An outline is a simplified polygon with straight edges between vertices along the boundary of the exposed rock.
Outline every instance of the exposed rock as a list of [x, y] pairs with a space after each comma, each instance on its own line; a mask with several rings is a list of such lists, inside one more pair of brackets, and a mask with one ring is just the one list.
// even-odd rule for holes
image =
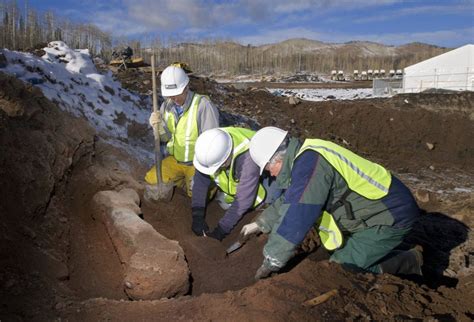
[[111, 191], [100, 191], [93, 197], [93, 211], [101, 220], [106, 225], [108, 233], [116, 249], [120, 259], [125, 265], [124, 288], [129, 297], [133, 299], [156, 299], [185, 294], [189, 287], [189, 269], [185, 259], [183, 250], [176, 241], [169, 240], [154, 230], [152, 226], [140, 219], [139, 196], [133, 189], [124, 189], [119, 192]]
[[290, 96], [288, 101], [290, 105], [297, 105], [301, 102], [300, 99], [294, 96]]
[[[0, 153], [0, 176], [3, 180], [0, 189], [1, 195], [7, 195], [8, 191], [16, 191], [15, 198], [1, 203], [5, 206], [21, 209], [26, 213], [43, 213], [50, 201], [56, 182], [60, 181], [73, 164], [81, 157], [91, 152], [93, 148], [93, 131], [86, 123], [61, 112], [57, 106], [46, 99], [37, 87], [29, 85], [15, 78], [0, 72], [0, 114], [9, 117], [0, 117], [0, 136], [2, 140], [2, 148], [9, 153]], [[50, 123], [51, 119], [55, 119], [55, 123]], [[76, 126], [70, 126], [73, 120]]]

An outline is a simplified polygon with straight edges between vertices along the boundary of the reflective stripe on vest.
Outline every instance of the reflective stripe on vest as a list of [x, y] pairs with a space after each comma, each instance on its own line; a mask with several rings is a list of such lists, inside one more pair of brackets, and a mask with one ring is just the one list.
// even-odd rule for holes
[[[211, 177], [219, 187], [225, 193], [224, 201], [230, 205], [235, 199], [235, 196], [237, 192], [238, 180], [234, 178], [234, 170], [235, 160], [249, 149], [250, 140], [256, 132], [254, 131], [242, 128], [226, 127], [228, 128], [219, 128], [231, 135], [233, 142], [233, 148], [232, 160], [228, 170], [222, 170], [211, 176]], [[266, 191], [262, 184], [259, 184], [256, 199], [253, 205], [254, 208], [260, 205], [265, 199], [266, 195]]]
[[327, 160], [345, 180], [351, 190], [359, 194], [368, 199], [375, 200], [379, 199], [387, 195], [391, 182], [391, 173], [383, 167], [377, 164], [365, 159], [350, 151], [334, 143], [318, 139], [306, 139], [298, 153], [295, 159], [305, 151], [310, 150], [317, 152]]
[[190, 106], [176, 122], [174, 113], [165, 110], [165, 119], [168, 129], [171, 133], [171, 138], [167, 145], [168, 152], [175, 157], [178, 162], [190, 162], [193, 160], [194, 154], [195, 143], [199, 134], [197, 118], [198, 110], [202, 95], [194, 94], [192, 101]]
[[318, 231], [319, 236], [324, 247], [328, 250], [333, 250], [337, 249], [341, 247], [343, 243], [343, 237], [342, 233], [338, 227], [333, 217], [329, 212], [323, 211], [323, 212], [317, 225]]

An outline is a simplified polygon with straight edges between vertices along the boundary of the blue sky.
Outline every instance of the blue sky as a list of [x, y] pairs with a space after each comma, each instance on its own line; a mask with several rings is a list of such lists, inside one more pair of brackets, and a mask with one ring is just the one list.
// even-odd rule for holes
[[334, 43], [340, 43], [355, 40], [375, 41], [389, 45], [398, 45], [416, 41], [447, 47], [456, 47], [469, 43], [474, 43], [474, 0], [421, 1], [417, 0], [229, 0], [110, 0], [106, 1], [78, 0], [29, 0], [30, 5], [42, 11], [50, 10], [73, 21], [93, 23], [99, 27], [116, 35], [145, 40], [157, 37], [164, 39], [175, 36], [182, 40], [223, 39], [231, 39], [241, 43], [257, 45], [276, 42], [291, 38], [305, 38]]

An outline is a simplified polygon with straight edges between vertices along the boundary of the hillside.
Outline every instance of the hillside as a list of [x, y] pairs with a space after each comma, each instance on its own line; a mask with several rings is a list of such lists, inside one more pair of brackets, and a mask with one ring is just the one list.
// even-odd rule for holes
[[187, 62], [195, 71], [204, 74], [273, 74], [278, 73], [289, 74], [302, 71], [323, 74], [329, 74], [332, 69], [343, 70], [347, 73], [351, 73], [355, 69], [361, 70], [374, 69], [400, 69], [448, 51], [449, 49], [421, 43], [412, 43], [399, 46], [390, 46], [378, 43], [365, 41], [353, 41], [345, 43], [329, 43], [301, 38], [284, 40], [279, 43], [256, 46], [244, 45], [230, 41], [213, 41], [198, 43], [180, 43], [173, 46], [157, 49], [161, 64], [165, 65], [174, 61], [178, 60]]

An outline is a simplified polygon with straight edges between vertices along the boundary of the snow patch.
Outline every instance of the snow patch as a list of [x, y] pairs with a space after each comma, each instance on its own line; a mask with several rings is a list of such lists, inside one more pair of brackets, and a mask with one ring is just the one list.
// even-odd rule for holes
[[299, 98], [303, 100], [312, 101], [342, 100], [366, 99], [380, 97], [388, 97], [386, 96], [377, 96], [373, 95], [373, 91], [371, 88], [351, 89], [342, 89], [338, 88], [328, 89], [327, 88], [321, 89], [299, 89], [267, 88], [268, 91], [274, 95], [287, 97], [294, 96]]
[[[148, 124], [148, 119], [151, 109], [151, 99], [147, 96], [142, 97], [122, 88], [121, 84], [113, 78], [113, 73], [99, 74], [87, 49], [77, 50], [70, 49], [63, 41], [55, 41], [48, 44], [42, 57], [38, 57], [28, 53], [12, 51], [5, 49], [3, 51], [8, 63], [1, 71], [11, 75], [40, 88], [46, 97], [57, 104], [60, 108], [78, 117], [84, 117], [108, 142], [125, 149], [142, 160], [152, 159], [152, 132]], [[131, 139], [128, 132], [128, 125], [144, 125], [147, 133], [147, 138]]]

